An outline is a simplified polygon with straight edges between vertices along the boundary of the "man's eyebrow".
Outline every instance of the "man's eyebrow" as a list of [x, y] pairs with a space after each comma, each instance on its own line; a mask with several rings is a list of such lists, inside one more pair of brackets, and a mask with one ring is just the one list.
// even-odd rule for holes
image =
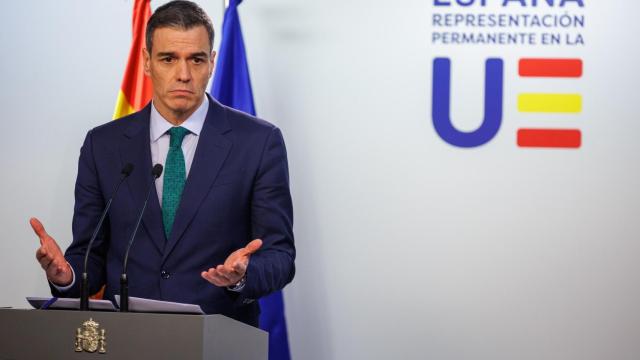
[[[202, 51], [201, 52], [197, 52], [189, 55], [189, 58], [204, 57], [208, 57], [208, 55], [206, 52]], [[155, 55], [158, 57], [164, 57], [168, 56], [172, 57], [176, 57], [176, 56], [175, 52], [159, 52]]]
[[168, 56], [175, 57], [175, 53], [173, 52], [159, 52], [155, 54], [157, 55], [155, 56], [159, 57], [163, 57]]
[[208, 54], [205, 52], [204, 51], [200, 52], [194, 53], [189, 56], [189, 58], [204, 57], [208, 57]]

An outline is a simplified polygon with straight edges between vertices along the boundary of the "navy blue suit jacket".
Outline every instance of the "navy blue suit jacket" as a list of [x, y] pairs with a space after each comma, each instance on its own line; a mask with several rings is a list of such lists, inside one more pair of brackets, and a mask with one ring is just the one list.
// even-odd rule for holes
[[[130, 253], [128, 272], [130, 296], [197, 304], [207, 313], [220, 313], [252, 325], [257, 325], [259, 313], [258, 298], [284, 287], [293, 278], [295, 253], [292, 228], [293, 219], [285, 145], [280, 130], [271, 124], [227, 107], [209, 97], [209, 107], [170, 236], [165, 238], [161, 209], [154, 186], [143, 220]], [[133, 163], [134, 169], [114, 200], [110, 212], [96, 241], [89, 260], [90, 289], [93, 294], [106, 284], [105, 299], [112, 299], [119, 291], [119, 281], [124, 253], [138, 214], [151, 181], [150, 124], [150, 103], [141, 111], [89, 131], [81, 150], [75, 192], [75, 205], [73, 221], [73, 242], [64, 254], [76, 273], [75, 285], [63, 294], [53, 290], [54, 295], [79, 297], [79, 276], [82, 272], [83, 256], [92, 232], [125, 163]], [[251, 257], [247, 272], [246, 286], [239, 294], [215, 286], [200, 277], [201, 272], [224, 262], [227, 256], [257, 237], [263, 240], [263, 247]]]

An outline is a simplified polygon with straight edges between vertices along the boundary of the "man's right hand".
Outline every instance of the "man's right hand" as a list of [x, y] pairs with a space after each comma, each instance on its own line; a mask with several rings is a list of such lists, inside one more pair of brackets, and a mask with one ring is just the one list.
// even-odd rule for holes
[[30, 218], [30, 224], [37, 236], [39, 237], [41, 246], [36, 250], [36, 258], [46, 273], [47, 279], [56, 285], [61, 287], [68, 286], [73, 280], [73, 273], [60, 248], [56, 242], [45, 230], [41, 222], [35, 218]]

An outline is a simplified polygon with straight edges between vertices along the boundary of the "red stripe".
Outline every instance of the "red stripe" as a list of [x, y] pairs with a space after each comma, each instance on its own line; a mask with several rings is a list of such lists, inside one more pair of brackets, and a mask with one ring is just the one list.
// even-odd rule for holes
[[580, 148], [581, 144], [581, 131], [576, 129], [519, 129], [517, 133], [517, 143], [519, 147], [535, 147], [558, 148]]
[[144, 58], [141, 50], [145, 47], [145, 32], [147, 23], [151, 15], [150, 0], [135, 0], [133, 11], [133, 37], [126, 68], [121, 87], [122, 92], [129, 103], [136, 112], [141, 109], [152, 99], [152, 84], [150, 78], [144, 75]]
[[532, 58], [523, 58], [519, 60], [519, 75], [523, 77], [582, 77], [583, 64], [581, 59], [566, 59]]

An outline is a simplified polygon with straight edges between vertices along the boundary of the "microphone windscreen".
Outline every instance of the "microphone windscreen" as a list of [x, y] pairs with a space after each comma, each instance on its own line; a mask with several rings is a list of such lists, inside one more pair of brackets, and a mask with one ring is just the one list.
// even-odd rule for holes
[[157, 164], [153, 166], [152, 173], [153, 177], [157, 179], [162, 174], [163, 170], [163, 166], [161, 164]]
[[126, 163], [122, 169], [121, 172], [121, 174], [125, 176], [125, 177], [130, 175], [134, 168], [133, 164], [130, 163]]

